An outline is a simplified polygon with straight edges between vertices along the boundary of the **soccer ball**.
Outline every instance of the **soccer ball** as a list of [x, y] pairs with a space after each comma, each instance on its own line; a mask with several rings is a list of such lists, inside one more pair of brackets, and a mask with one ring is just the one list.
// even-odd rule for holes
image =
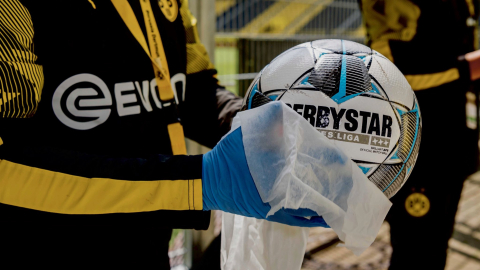
[[411, 173], [418, 155], [422, 127], [420, 112], [415, 95], [404, 76], [390, 60], [366, 46], [351, 41], [331, 39], [303, 43], [288, 50], [277, 57], [261, 71], [251, 84], [244, 99], [244, 109], [250, 109], [262, 105], [272, 100], [281, 100], [311, 123], [317, 130], [330, 139], [356, 163], [368, 178], [372, 182], [390, 198], [401, 188]]

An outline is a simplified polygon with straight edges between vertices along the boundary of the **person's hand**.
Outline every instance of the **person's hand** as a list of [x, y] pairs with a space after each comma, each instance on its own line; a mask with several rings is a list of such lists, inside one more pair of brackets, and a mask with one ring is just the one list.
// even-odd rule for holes
[[469, 68], [470, 72], [470, 80], [473, 81], [480, 79], [480, 50], [475, 50], [477, 51], [470, 52], [466, 54], [461, 58], [464, 58], [468, 63]]
[[249, 217], [258, 218], [294, 226], [309, 227], [328, 227], [323, 218], [317, 215], [314, 211], [307, 209], [300, 209], [294, 210], [282, 208], [273, 215], [266, 217], [271, 208], [269, 204], [263, 202], [256, 187], [248, 166], [244, 150], [241, 127], [239, 128], [227, 135], [214, 149], [203, 156], [203, 171], [202, 175], [203, 205], [203, 210], [219, 210]]

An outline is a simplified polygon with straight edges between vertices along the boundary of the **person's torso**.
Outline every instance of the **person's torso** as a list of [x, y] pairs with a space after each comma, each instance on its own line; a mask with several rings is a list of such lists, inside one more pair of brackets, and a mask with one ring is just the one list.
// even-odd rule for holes
[[[369, 39], [369, 45], [383, 53], [389, 58], [390, 49], [394, 64], [405, 74], [422, 74], [439, 72], [447, 70], [458, 65], [458, 57], [475, 49], [476, 27], [478, 14], [477, 7], [473, 1], [459, 0], [418, 1], [394, 0], [362, 0], [362, 6], [364, 18], [367, 25], [367, 31]], [[385, 50], [383, 45], [378, 46], [383, 40], [388, 41], [389, 48]]]
[[[42, 65], [45, 79], [38, 110], [32, 119], [23, 120], [22, 128], [28, 142], [90, 153], [127, 156], [142, 156], [152, 153], [171, 154], [170, 142], [167, 131], [167, 120], [170, 116], [163, 107], [159, 97], [151, 60], [134, 37], [110, 1], [70, 0], [72, 1], [22, 1], [31, 14], [33, 24], [35, 53], [38, 57], [38, 62]], [[174, 91], [181, 93], [185, 85], [186, 61], [186, 48], [185, 31], [180, 14], [172, 23], [165, 17], [156, 0], [152, 0], [151, 4], [167, 58]], [[129, 1], [147, 41], [144, 19], [139, 1]]]

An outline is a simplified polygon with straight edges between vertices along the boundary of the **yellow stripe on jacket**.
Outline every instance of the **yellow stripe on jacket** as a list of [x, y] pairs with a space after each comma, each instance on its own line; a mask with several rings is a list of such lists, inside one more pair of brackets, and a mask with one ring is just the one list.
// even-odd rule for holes
[[202, 195], [202, 186], [201, 179], [181, 180], [133, 181], [99, 178], [87, 178], [30, 167], [5, 160], [0, 160], [0, 203], [31, 209], [55, 213], [68, 214], [98, 214], [143, 212], [161, 210], [202, 210], [203, 206]]

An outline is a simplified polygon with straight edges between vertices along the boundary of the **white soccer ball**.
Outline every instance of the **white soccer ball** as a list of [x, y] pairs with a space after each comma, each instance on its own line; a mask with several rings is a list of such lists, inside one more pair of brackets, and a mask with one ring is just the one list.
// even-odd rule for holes
[[421, 133], [421, 116], [415, 95], [404, 76], [393, 63], [379, 53], [366, 46], [351, 41], [330, 39], [304, 43], [287, 50], [276, 58], [259, 73], [250, 86], [244, 101], [244, 106], [247, 110], [261, 105], [271, 100], [281, 100], [311, 123], [317, 130], [330, 139], [349, 156], [362, 170], [369, 179], [390, 199], [403, 185], [411, 173], [418, 155]]

